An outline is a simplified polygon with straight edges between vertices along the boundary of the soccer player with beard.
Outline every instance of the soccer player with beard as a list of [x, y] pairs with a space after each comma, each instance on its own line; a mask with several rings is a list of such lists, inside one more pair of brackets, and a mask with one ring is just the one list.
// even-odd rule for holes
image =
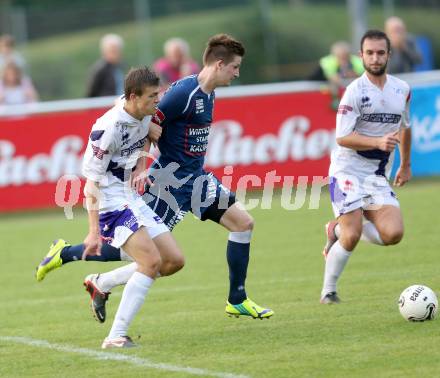
[[366, 72], [348, 86], [338, 108], [336, 127], [337, 148], [332, 153], [329, 171], [331, 201], [336, 219], [326, 224], [327, 242], [324, 248], [325, 266], [324, 282], [320, 300], [322, 304], [340, 303], [336, 287], [339, 278], [357, 243], [361, 240], [380, 245], [391, 245], [399, 243], [403, 236], [404, 229], [399, 203], [388, 181], [394, 149], [400, 142], [400, 165], [394, 180], [394, 185], [402, 187], [411, 177], [410, 161], [411, 133], [409, 122], [409, 111], [410, 89], [407, 83], [385, 72], [390, 55], [390, 42], [386, 34], [377, 30], [369, 30], [362, 36], [360, 53]]

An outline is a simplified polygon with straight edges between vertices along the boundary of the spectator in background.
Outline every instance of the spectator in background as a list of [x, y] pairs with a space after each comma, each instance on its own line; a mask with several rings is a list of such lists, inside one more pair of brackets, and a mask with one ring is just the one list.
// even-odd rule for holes
[[155, 71], [159, 76], [161, 80], [161, 86], [165, 89], [172, 83], [186, 76], [193, 74], [197, 74], [200, 70], [199, 65], [191, 58], [189, 45], [186, 41], [180, 38], [171, 38], [164, 43], [164, 56], [156, 61], [153, 67]]
[[320, 59], [319, 66], [312, 75], [311, 80], [317, 80], [328, 81], [330, 90], [332, 97], [332, 108], [336, 109], [339, 103], [341, 91], [349, 81], [360, 76], [364, 71], [363, 63], [359, 56], [351, 54], [349, 43], [342, 41], [338, 41], [331, 46], [330, 54]]
[[318, 68], [313, 75], [312, 79], [319, 80], [328, 81], [333, 84], [338, 86], [338, 87], [343, 85], [344, 80], [358, 78], [364, 71], [362, 61], [359, 56], [351, 54], [350, 49], [350, 45], [344, 41], [338, 41], [331, 46], [330, 54], [320, 59]]
[[29, 77], [25, 76], [20, 66], [13, 61], [10, 61], [5, 64], [1, 75], [0, 86], [0, 104], [5, 105], [14, 105], [34, 102], [38, 100], [38, 95]]
[[391, 55], [388, 64], [387, 72], [391, 74], [399, 73], [414, 72], [414, 65], [421, 63], [422, 57], [416, 46], [415, 39], [407, 33], [406, 27], [402, 19], [394, 16], [389, 18], [385, 22], [385, 32], [389, 38], [391, 43]]
[[2, 71], [8, 62], [13, 61], [23, 72], [25, 68], [25, 60], [21, 54], [15, 49], [15, 39], [10, 35], [7, 34], [0, 36], [0, 71]]
[[102, 38], [100, 42], [101, 58], [92, 66], [86, 95], [88, 97], [113, 96], [122, 95], [124, 91], [124, 72], [121, 65], [122, 60], [123, 40], [119, 35], [113, 34], [107, 34]]

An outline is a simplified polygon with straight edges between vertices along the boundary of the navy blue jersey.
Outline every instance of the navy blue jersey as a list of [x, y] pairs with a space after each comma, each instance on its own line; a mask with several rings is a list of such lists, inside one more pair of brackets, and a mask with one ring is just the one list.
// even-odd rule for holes
[[153, 168], [164, 167], [171, 162], [179, 163], [179, 167], [174, 174], [178, 179], [190, 175], [194, 178], [204, 173], [203, 168], [208, 142], [208, 138], [212, 119], [215, 93], [207, 94], [201, 90], [196, 74], [184, 78], [172, 84], [166, 92], [160, 102], [156, 114], [153, 118], [154, 122], [161, 125], [163, 129], [158, 145], [161, 154]]

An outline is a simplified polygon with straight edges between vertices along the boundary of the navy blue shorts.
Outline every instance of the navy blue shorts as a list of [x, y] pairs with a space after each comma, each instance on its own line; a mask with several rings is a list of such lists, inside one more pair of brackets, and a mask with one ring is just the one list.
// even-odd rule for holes
[[236, 202], [235, 194], [225, 187], [221, 183], [213, 174], [204, 172], [205, 173], [194, 178], [190, 178], [187, 182], [167, 182], [167, 180], [155, 180], [153, 186], [148, 188], [143, 197], [148, 206], [152, 208], [157, 215], [160, 216], [166, 226], [171, 230], [180, 222], [189, 211], [203, 221], [208, 219], [218, 223], [225, 212], [230, 207]]

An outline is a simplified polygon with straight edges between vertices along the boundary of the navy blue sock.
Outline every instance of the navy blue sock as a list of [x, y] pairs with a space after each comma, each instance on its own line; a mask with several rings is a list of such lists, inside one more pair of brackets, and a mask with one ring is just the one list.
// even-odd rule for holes
[[240, 243], [229, 240], [227, 247], [227, 259], [229, 267], [230, 290], [228, 300], [232, 304], [239, 304], [244, 301], [247, 297], [245, 289], [245, 282], [249, 260], [250, 243]]
[[[114, 261], [120, 261], [120, 250], [108, 244], [103, 244], [101, 250], [101, 256], [87, 256], [85, 261], [97, 261], [101, 262]], [[74, 261], [81, 260], [84, 249], [83, 243], [78, 245], [70, 246], [65, 247], [61, 252], [60, 256], [64, 264]]]

